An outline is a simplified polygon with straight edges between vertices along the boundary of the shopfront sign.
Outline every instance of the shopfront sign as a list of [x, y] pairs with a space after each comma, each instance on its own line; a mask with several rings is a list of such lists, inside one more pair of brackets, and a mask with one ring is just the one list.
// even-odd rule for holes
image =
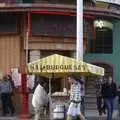
[[32, 72], [47, 72], [45, 71], [50, 72], [54, 72], [52, 71], [59, 72], [63, 71], [66, 72], [71, 71], [75, 71], [88, 72], [87, 69], [86, 65], [85, 64], [81, 65], [71, 65], [73, 64], [67, 65], [47, 65], [35, 64], [31, 64], [29, 67], [29, 71]]
[[19, 86], [21, 86], [21, 73], [18, 72], [18, 68], [12, 68], [11, 70], [12, 76], [12, 80], [13, 80], [16, 87]]
[[75, 59], [63, 56], [56, 54], [52, 55], [51, 55], [36, 61], [30, 63], [29, 62], [27, 66], [28, 70], [28, 73], [32, 73], [44, 75], [47, 76], [45, 75], [50, 75], [52, 73], [56, 74], [56, 77], [59, 73], [59, 76], [62, 72], [63, 74], [66, 73], [72, 73], [76, 74], [74, 73], [85, 74], [83, 75], [88, 74], [86, 75], [91, 74], [100, 75], [104, 75], [104, 68], [99, 67], [91, 64], [86, 63], [82, 61], [78, 61]]
[[97, 2], [105, 2], [109, 3], [116, 4], [120, 5], [120, 0], [94, 0]]
[[30, 57], [30, 62], [35, 61], [39, 59], [40, 59], [40, 51], [38, 50], [30, 50], [30, 54], [29, 59]]
[[33, 89], [34, 85], [35, 77], [35, 75], [27, 75], [27, 87], [31, 89]]

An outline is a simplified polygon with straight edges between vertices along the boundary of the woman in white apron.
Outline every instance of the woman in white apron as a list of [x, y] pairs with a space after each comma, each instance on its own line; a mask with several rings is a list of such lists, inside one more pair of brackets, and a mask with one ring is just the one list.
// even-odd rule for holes
[[43, 86], [40, 84], [38, 84], [34, 92], [32, 100], [32, 104], [34, 108], [35, 114], [35, 120], [39, 120], [40, 118], [41, 113], [43, 116], [44, 114], [44, 107], [47, 106], [48, 102], [48, 98], [47, 91], [46, 93], [44, 86], [43, 88], [44, 84]]

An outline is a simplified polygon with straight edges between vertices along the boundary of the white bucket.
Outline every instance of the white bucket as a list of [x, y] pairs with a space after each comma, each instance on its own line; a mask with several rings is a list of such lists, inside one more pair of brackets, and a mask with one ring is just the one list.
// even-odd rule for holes
[[65, 117], [64, 112], [64, 105], [56, 105], [56, 107], [53, 112], [53, 119], [64, 119], [64, 115]]

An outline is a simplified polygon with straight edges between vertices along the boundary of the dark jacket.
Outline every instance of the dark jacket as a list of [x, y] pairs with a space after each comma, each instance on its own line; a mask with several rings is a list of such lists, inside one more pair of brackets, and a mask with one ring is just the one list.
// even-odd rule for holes
[[13, 81], [11, 76], [9, 74], [8, 76], [9, 78], [8, 79], [11, 85], [12, 89], [12, 96], [14, 94], [15, 90], [15, 86], [14, 81]]
[[117, 88], [115, 83], [111, 83], [111, 84], [106, 83], [102, 85], [102, 97], [105, 98], [115, 98], [117, 93]]
[[117, 92], [118, 100], [119, 105], [120, 103], [120, 89], [118, 89]]

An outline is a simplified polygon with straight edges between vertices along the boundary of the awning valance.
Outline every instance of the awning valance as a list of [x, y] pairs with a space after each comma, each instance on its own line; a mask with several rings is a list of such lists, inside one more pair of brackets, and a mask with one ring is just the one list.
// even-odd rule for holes
[[82, 61], [78, 61], [75, 59], [68, 57], [63, 56], [61, 55], [55, 54], [50, 56], [49, 56], [38, 60], [30, 63], [29, 62], [27, 66], [28, 68], [28, 72], [31, 73], [39, 74], [43, 76], [47, 76], [46, 77], [52, 74], [53, 72], [56, 77], [66, 74], [84, 75], [86, 76], [87, 75], [98, 75], [103, 76], [104, 74], [104, 68], [100, 67], [90, 64], [86, 63]]

